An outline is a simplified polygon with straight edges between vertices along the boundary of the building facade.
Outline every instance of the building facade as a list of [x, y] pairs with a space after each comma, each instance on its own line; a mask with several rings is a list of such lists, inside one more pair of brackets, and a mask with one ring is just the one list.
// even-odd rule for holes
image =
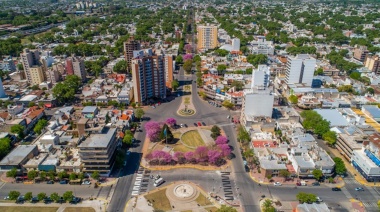
[[173, 62], [173, 56], [171, 55], [166, 55], [165, 57], [164, 55], [165, 61], [165, 73], [166, 87], [171, 88], [172, 88], [173, 76], [174, 65]]
[[308, 85], [306, 86], [311, 86], [312, 84], [315, 69], [316, 65], [316, 59], [306, 54], [301, 54], [294, 57], [289, 57], [287, 62], [286, 69], [286, 73], [285, 82], [288, 84], [295, 84], [302, 83]]
[[146, 50], [135, 51], [134, 53], [135, 57], [132, 60], [132, 74], [134, 93], [134, 98], [136, 103], [146, 103], [149, 99], [154, 98], [166, 98], [166, 93], [165, 70], [164, 66], [165, 61], [162, 55], [154, 55], [150, 49], [144, 49]]
[[44, 82], [44, 77], [43, 70], [41, 66], [33, 66], [29, 68], [29, 73], [28, 77], [30, 78], [30, 82], [28, 82], [32, 85], [38, 85]]
[[40, 60], [40, 54], [38, 50], [30, 50], [26, 48], [20, 55], [23, 66], [24, 71], [24, 75], [23, 77], [27, 80], [30, 85], [35, 85], [32, 81], [32, 77], [30, 71], [31, 67], [39, 66], [41, 65]]
[[66, 59], [66, 65], [67, 75], [75, 75], [79, 77], [82, 81], [85, 81], [86, 79], [86, 73], [84, 61], [82, 58], [76, 57], [70, 57]]
[[252, 74], [252, 78], [251, 89], [254, 89], [265, 90], [269, 85], [270, 71], [268, 66], [266, 65], [258, 65], [258, 68], [253, 70]]
[[129, 71], [131, 68], [131, 64], [133, 57], [133, 51], [136, 51], [141, 49], [141, 46], [139, 42], [133, 39], [135, 38], [131, 37], [130, 37], [128, 41], [123, 43], [124, 47], [124, 53], [125, 59], [128, 65], [128, 66]]
[[365, 58], [364, 65], [364, 66], [376, 74], [380, 74], [380, 66], [379, 55], [375, 55], [371, 56], [369, 55]]
[[197, 29], [197, 48], [200, 50], [204, 50], [213, 49], [217, 47], [218, 45], [218, 41], [217, 37], [218, 35], [218, 31], [217, 26], [213, 26], [207, 25], [209, 26], [198, 26]]
[[365, 59], [369, 52], [366, 46], [360, 46], [356, 48], [355, 47], [354, 54], [354, 58], [362, 62], [364, 62]]

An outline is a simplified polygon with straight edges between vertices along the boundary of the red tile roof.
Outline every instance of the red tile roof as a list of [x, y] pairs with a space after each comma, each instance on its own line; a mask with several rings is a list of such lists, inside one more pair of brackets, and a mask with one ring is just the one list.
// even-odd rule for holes
[[252, 141], [252, 146], [257, 148], [260, 147], [276, 147], [276, 146], [272, 140], [256, 140]]

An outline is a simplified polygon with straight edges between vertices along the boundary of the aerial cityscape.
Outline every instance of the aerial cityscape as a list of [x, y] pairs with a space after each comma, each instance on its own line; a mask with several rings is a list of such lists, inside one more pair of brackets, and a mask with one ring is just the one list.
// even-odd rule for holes
[[139, 0], [0, 0], [0, 212], [283, 212], [380, 212], [380, 0]]

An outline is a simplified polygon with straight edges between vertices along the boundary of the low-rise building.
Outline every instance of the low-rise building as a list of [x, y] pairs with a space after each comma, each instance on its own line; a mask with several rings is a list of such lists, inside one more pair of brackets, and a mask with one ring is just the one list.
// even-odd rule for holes
[[32, 158], [38, 154], [38, 149], [36, 145], [20, 145], [15, 148], [6, 156], [0, 161], [0, 169], [3, 170], [9, 170], [13, 168], [22, 169], [24, 164], [26, 164], [28, 160]]

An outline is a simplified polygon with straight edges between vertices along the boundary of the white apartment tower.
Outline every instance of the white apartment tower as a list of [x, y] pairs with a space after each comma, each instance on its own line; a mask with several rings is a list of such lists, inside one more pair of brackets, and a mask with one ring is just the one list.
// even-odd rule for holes
[[301, 54], [294, 57], [289, 57], [287, 62], [286, 69], [286, 75], [285, 82], [288, 84], [295, 84], [302, 83], [308, 86], [311, 86], [313, 78], [316, 65], [316, 59], [307, 54]]
[[252, 74], [251, 89], [265, 90], [269, 85], [270, 71], [268, 66], [266, 65], [259, 65], [258, 68], [253, 70]]

